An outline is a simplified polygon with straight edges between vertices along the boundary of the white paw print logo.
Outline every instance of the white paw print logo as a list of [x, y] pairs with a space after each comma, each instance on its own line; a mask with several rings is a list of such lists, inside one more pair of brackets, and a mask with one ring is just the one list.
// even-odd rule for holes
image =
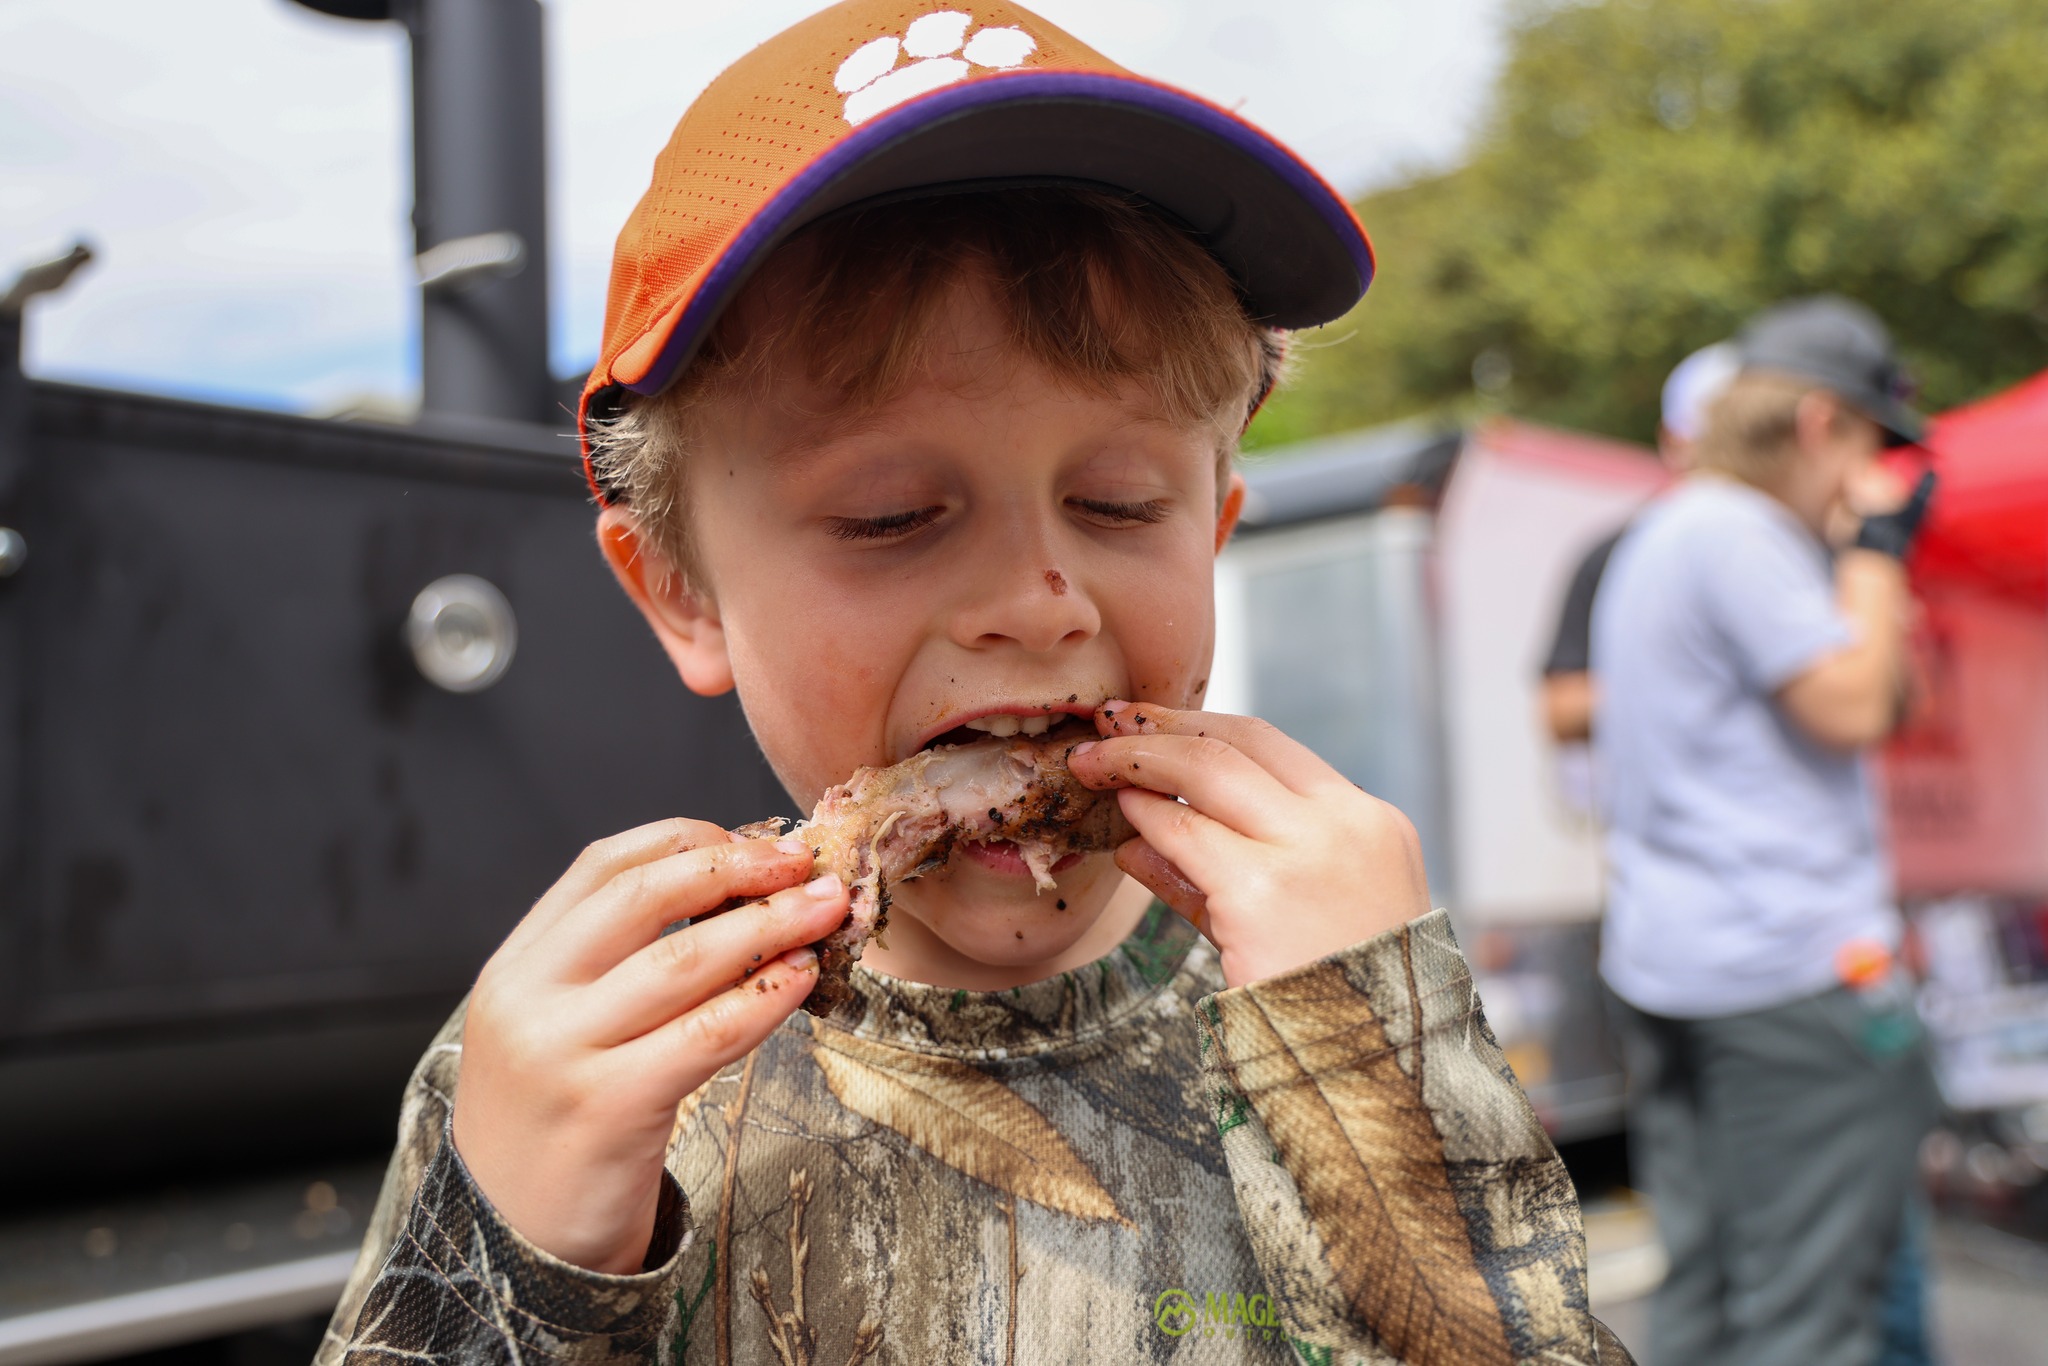
[[1021, 65], [1038, 46], [1030, 34], [1015, 26], [974, 28], [971, 14], [946, 9], [924, 15], [908, 25], [901, 38], [886, 36], [867, 42], [848, 56], [835, 73], [835, 87], [846, 96], [843, 116], [854, 126], [904, 101], [963, 79], [973, 67], [1004, 69]]

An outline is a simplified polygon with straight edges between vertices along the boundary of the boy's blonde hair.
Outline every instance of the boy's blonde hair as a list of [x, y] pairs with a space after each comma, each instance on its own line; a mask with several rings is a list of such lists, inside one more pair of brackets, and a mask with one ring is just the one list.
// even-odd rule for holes
[[1008, 328], [1009, 344], [1064, 382], [1107, 394], [1131, 380], [1148, 387], [1162, 418], [1179, 426], [1216, 428], [1219, 470], [1226, 469], [1246, 421], [1281, 376], [1282, 335], [1251, 320], [1223, 265], [1184, 229], [1144, 203], [1108, 192], [1061, 187], [962, 192], [869, 205], [815, 224], [778, 250], [722, 318], [679, 380], [658, 397], [636, 399], [592, 431], [593, 469], [614, 500], [626, 506], [668, 565], [689, 577], [692, 564], [684, 470], [699, 416], [710, 402], [759, 390], [774, 373], [792, 365], [854, 415], [898, 395], [929, 363], [934, 320], [952, 290], [970, 281], [983, 286]]
[[1771, 370], [1746, 370], [1739, 373], [1707, 407], [1702, 432], [1692, 448], [1693, 462], [1699, 468], [1716, 470], [1756, 486], [1769, 488], [1782, 479], [1788, 463], [1797, 451], [1797, 411], [1802, 398], [1827, 386], [1809, 378]]

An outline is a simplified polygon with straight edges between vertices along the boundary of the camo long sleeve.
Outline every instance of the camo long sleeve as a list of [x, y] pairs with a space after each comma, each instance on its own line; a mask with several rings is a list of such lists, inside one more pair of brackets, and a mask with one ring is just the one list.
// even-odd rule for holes
[[1629, 1356], [1588, 1312], [1583, 1235], [1574, 1187], [1485, 1023], [1477, 995], [1442, 911], [1400, 930], [1276, 979], [1212, 996], [1199, 1005], [1204, 1069], [1244, 1223], [1281, 1316], [1313, 1350], [1308, 1359], [1390, 1363], [1627, 1362]]
[[1495, 1046], [1442, 913], [1271, 981], [1223, 992], [1214, 951], [1158, 906], [1117, 953], [1080, 971], [999, 994], [952, 991], [856, 972], [857, 1017], [832, 1027], [799, 1017], [683, 1104], [668, 1161], [674, 1181], [646, 1272], [625, 1278], [580, 1271], [532, 1247], [495, 1217], [444, 1137], [460, 1056], [459, 1015], [416, 1071], [385, 1195], [320, 1360], [547, 1361], [853, 1366], [866, 1362], [1342, 1362], [1485, 1366], [1501, 1363], [1628, 1363], [1628, 1356], [1587, 1313], [1583, 1247], [1572, 1185]]

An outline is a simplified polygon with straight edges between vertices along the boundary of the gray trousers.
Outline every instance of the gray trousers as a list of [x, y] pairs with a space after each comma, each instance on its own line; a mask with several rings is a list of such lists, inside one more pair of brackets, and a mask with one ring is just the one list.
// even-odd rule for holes
[[1881, 1009], [1843, 988], [1779, 1007], [1728, 1017], [1685, 1019], [1652, 1016], [1615, 1001], [1630, 1077], [1630, 1142], [1637, 1179], [1651, 1199], [1671, 1267], [1653, 1301], [1647, 1366], [1871, 1366], [1879, 1359], [1882, 1290], [1915, 1173], [1918, 1143], [1935, 1116], [1937, 1100], [1923, 1038], [1910, 1006]]

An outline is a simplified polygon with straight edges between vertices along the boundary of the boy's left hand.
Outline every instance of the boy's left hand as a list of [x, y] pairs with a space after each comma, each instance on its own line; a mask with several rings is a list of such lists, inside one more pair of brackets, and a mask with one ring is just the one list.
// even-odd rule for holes
[[1101, 741], [1078, 746], [1068, 760], [1075, 775], [1090, 788], [1118, 788], [1123, 812], [1140, 834], [1115, 853], [1119, 865], [1217, 944], [1227, 984], [1233, 987], [1279, 975], [1410, 921], [1431, 909], [1420, 843], [1412, 824], [1399, 810], [1361, 790], [1316, 755], [1266, 722], [1233, 715], [1178, 710], [1147, 703], [1109, 701], [1095, 713]]

